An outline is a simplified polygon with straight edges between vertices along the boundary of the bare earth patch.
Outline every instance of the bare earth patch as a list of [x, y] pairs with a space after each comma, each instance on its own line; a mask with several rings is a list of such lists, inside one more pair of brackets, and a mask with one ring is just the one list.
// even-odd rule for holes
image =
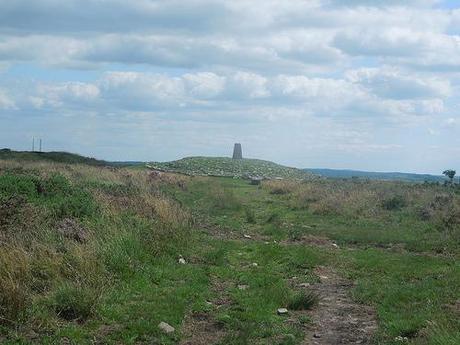
[[[218, 344], [225, 337], [225, 332], [221, 324], [220, 324], [215, 320], [213, 311], [201, 312], [190, 313], [184, 320], [182, 328], [183, 336], [183, 340], [178, 344], [183, 345], [199, 345], [208, 344], [206, 345]], [[213, 308], [219, 309], [228, 305], [232, 302], [231, 301], [225, 292], [227, 288], [226, 284], [215, 280], [212, 283], [212, 289], [218, 295], [214, 300], [210, 302]]]
[[352, 287], [352, 283], [336, 274], [332, 269], [324, 267], [319, 267], [314, 271], [320, 278], [320, 282], [311, 285], [311, 290], [317, 293], [321, 298], [319, 304], [311, 313], [313, 323], [305, 340], [304, 344], [321, 345], [360, 344], [371, 344], [373, 335], [377, 328], [376, 314], [372, 307], [355, 303], [350, 297], [349, 292]]
[[179, 343], [182, 345], [186, 345], [215, 344], [219, 343], [225, 334], [221, 326], [214, 320], [212, 315], [208, 312], [201, 312], [199, 313], [194, 313], [187, 316], [184, 322], [182, 329], [184, 335], [184, 339]]
[[295, 244], [303, 244], [311, 246], [322, 247], [326, 247], [335, 249], [339, 247], [333, 242], [333, 241], [326, 237], [308, 234], [296, 239], [290, 239], [280, 242], [283, 244], [288, 244], [286, 245]]

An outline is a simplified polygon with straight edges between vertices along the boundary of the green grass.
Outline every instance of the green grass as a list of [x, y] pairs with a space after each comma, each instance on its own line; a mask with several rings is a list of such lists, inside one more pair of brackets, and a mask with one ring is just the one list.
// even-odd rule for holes
[[[458, 191], [437, 186], [423, 186], [374, 182], [369, 183], [313, 181], [303, 182], [279, 181], [253, 186], [244, 180], [214, 177], [185, 178], [173, 175], [151, 178], [148, 170], [123, 168], [111, 169], [78, 164], [34, 163], [21, 164], [21, 168], [12, 160], [0, 161], [0, 342], [7, 344], [60, 344], [66, 338], [73, 343], [175, 344], [185, 337], [184, 321], [189, 313], [207, 313], [222, 333], [221, 344], [300, 344], [312, 319], [305, 311], [319, 308], [316, 295], [298, 291], [290, 282], [318, 283], [315, 267], [328, 266], [355, 283], [351, 292], [355, 301], [373, 306], [378, 314], [379, 327], [375, 341], [379, 344], [400, 344], [399, 338], [410, 344], [456, 344], [460, 341], [458, 310], [460, 278], [457, 207], [460, 198]], [[64, 219], [72, 219], [88, 237], [82, 242], [63, 236], [58, 227]], [[311, 244], [303, 240], [314, 235], [338, 243], [339, 249]], [[177, 329], [172, 335], [163, 334], [157, 326], [163, 320]], [[287, 318], [275, 312], [282, 306], [294, 312]], [[430, 218], [420, 217], [420, 208], [430, 213]], [[179, 257], [184, 257], [186, 264], [178, 263]]]
[[292, 296], [287, 306], [290, 310], [307, 310], [311, 309], [316, 306], [319, 302], [319, 296], [316, 294], [312, 292], [307, 292], [301, 291]]

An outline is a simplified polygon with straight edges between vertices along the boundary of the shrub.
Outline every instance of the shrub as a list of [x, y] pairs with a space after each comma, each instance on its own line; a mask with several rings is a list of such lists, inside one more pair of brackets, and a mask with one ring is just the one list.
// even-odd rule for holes
[[460, 206], [456, 205], [452, 205], [451, 207], [446, 208], [443, 210], [438, 210], [435, 217], [435, 222], [440, 231], [451, 230], [457, 228], [460, 224]]
[[308, 292], [301, 291], [303, 292], [296, 293], [294, 296], [292, 296], [288, 304], [288, 309], [295, 310], [307, 310], [311, 309], [319, 303], [319, 296], [315, 293], [310, 291]]
[[401, 195], [396, 195], [382, 201], [382, 207], [387, 210], [390, 211], [396, 210], [400, 210], [406, 206], [406, 202], [405, 198]]
[[72, 192], [72, 186], [70, 182], [67, 178], [60, 174], [52, 174], [49, 178], [38, 181], [36, 181], [37, 191], [44, 196], [51, 197], [59, 195], [64, 195]]
[[37, 186], [38, 180], [35, 176], [17, 175], [5, 174], [0, 176], [0, 196], [8, 197], [19, 196], [25, 196], [29, 198], [37, 197]]
[[97, 206], [89, 192], [80, 188], [75, 187], [70, 191], [66, 194], [57, 195], [48, 201], [49, 206], [52, 210], [54, 217], [59, 219], [68, 218], [79, 218], [92, 215], [97, 211]]
[[92, 289], [86, 286], [81, 285], [77, 283], [65, 283], [59, 286], [52, 296], [51, 305], [58, 316], [68, 321], [75, 320], [83, 321], [89, 318], [94, 312], [97, 301], [99, 297], [97, 293]]

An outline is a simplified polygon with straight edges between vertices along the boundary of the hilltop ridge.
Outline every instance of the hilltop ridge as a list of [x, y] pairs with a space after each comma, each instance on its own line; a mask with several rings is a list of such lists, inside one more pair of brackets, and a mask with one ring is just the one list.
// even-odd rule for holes
[[89, 165], [98, 166], [111, 165], [112, 163], [94, 158], [88, 157], [83, 156], [78, 154], [60, 151], [41, 152], [33, 151], [17, 151], [4, 148], [0, 150], [0, 159], [6, 160], [33, 161], [48, 161], [61, 163], [74, 164], [85, 164]]
[[312, 179], [315, 175], [296, 168], [288, 167], [268, 161], [257, 159], [251, 159], [245, 158], [236, 160], [231, 158], [223, 157], [207, 157], [198, 156], [194, 157], [188, 157], [169, 162], [150, 162], [147, 166], [151, 168], [164, 171], [181, 173], [189, 175], [197, 175], [225, 177], [246, 178], [254, 177], [263, 178], [282, 178], [305, 179]]

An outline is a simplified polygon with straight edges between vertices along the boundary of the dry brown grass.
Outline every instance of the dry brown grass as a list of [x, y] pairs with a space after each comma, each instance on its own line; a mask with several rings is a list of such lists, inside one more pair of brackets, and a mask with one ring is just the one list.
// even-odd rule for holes
[[[0, 201], [0, 323], [14, 325], [21, 321], [29, 307], [37, 300], [41, 300], [59, 316], [69, 319], [88, 317], [96, 308], [99, 296], [110, 283], [112, 276], [104, 265], [111, 253], [110, 249], [101, 250], [102, 247], [113, 248], [106, 242], [123, 243], [123, 238], [130, 238], [150, 247], [153, 254], [160, 255], [169, 249], [169, 243], [186, 246], [192, 221], [192, 216], [176, 202], [165, 195], [161, 189], [166, 186], [183, 189], [187, 188], [189, 178], [175, 174], [162, 174], [160, 178], [152, 178], [148, 170], [73, 165], [45, 162], [0, 161], [0, 173], [33, 175], [45, 179], [57, 174], [65, 176], [72, 185], [89, 190], [98, 207], [96, 215], [80, 219], [61, 219], [41, 205], [34, 205], [19, 196]], [[84, 239], [67, 236], [61, 229], [64, 220], [85, 233]], [[28, 323], [39, 329], [50, 322], [49, 315], [39, 320], [29, 318]], [[120, 217], [125, 214], [132, 215], [133, 227], [129, 227]]]
[[289, 202], [293, 208], [311, 210], [314, 214], [325, 215], [336, 215], [372, 218], [384, 217], [395, 211], [404, 211], [406, 215], [416, 219], [431, 222], [443, 229], [451, 229], [460, 226], [460, 197], [452, 187], [419, 185], [406, 183], [378, 181], [340, 181], [324, 180], [300, 182], [290, 181], [272, 181], [263, 181], [262, 187], [274, 194], [288, 194]]
[[269, 190], [271, 194], [288, 194], [293, 192], [298, 188], [299, 184], [300, 183], [292, 180], [265, 180], [267, 181], [263, 181], [263, 186]]
[[10, 323], [14, 324], [21, 316], [28, 304], [30, 298], [29, 289], [29, 284], [31, 276], [30, 258], [28, 253], [19, 247], [11, 245], [12, 246], [2, 246], [0, 253], [0, 323]]

